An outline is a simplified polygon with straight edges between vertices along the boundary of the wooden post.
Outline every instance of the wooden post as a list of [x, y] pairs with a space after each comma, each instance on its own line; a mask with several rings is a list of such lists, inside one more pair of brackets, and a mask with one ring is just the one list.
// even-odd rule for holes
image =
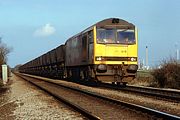
[[7, 65], [3, 64], [5, 65], [2, 65], [2, 76], [3, 84], [7, 84], [8, 78], [8, 74]]

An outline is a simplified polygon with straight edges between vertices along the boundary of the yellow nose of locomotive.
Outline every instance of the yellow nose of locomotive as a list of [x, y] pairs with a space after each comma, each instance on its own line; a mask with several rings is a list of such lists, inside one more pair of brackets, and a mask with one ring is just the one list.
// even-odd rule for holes
[[[134, 78], [137, 70], [138, 69], [137, 62], [137, 54], [138, 56], [137, 49], [137, 29], [133, 29], [129, 30], [123, 28], [115, 29], [108, 29], [110, 28], [104, 29], [99, 28], [101, 29], [95, 28], [97, 29], [95, 33], [97, 35], [94, 42], [94, 63], [96, 66], [96, 74], [97, 78], [103, 81], [125, 82], [130, 79]], [[108, 35], [112, 39], [111, 41], [107, 39], [106, 39]], [[111, 35], [116, 35], [113, 37]], [[135, 35], [134, 36], [134, 37], [131, 36]]]

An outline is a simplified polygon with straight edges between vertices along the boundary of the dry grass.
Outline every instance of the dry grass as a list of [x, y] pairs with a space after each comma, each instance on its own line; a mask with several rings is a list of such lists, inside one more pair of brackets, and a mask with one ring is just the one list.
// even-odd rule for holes
[[157, 83], [154, 81], [153, 76], [152, 76], [150, 71], [139, 71], [138, 70], [137, 75], [136, 79], [135, 79], [128, 84], [139, 86], [154, 87], [155, 87]]
[[170, 59], [168, 60], [166, 60], [162, 61], [161, 67], [154, 69], [150, 71], [138, 71], [137, 74], [137, 78], [130, 83], [129, 84], [140, 86], [156, 87], [165, 88], [169, 88], [180, 89], [180, 65], [176, 60]]
[[0, 81], [0, 87], [4, 86], [3, 85], [1, 78]]
[[154, 79], [154, 82], [155, 80], [158, 84], [158, 87], [167, 88], [171, 88], [180, 89], [180, 64], [178, 64], [178, 62], [172, 59], [171, 59], [167, 61], [164, 60], [162, 63], [161, 67], [159, 68], [154, 69], [151, 73], [153, 75]]

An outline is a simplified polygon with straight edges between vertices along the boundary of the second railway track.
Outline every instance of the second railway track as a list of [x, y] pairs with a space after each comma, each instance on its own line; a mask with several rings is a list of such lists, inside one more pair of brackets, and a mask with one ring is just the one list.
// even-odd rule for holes
[[[43, 81], [37, 80], [37, 78], [33, 78], [29, 76], [23, 76], [24, 79], [29, 79], [28, 81], [32, 82], [32, 83], [50, 93], [58, 97], [58, 96], [69, 101], [69, 103], [73, 103], [73, 105], [78, 106], [81, 110], [82, 111], [87, 112], [87, 118], [92, 119], [92, 116], [97, 119], [131, 119], [150, 119], [154, 118], [175, 119], [180, 119], [180, 117], [172, 115], [162, 112], [148, 108], [130, 103], [124, 102], [118, 100], [103, 96], [98, 94], [80, 90], [76, 88], [61, 86], [63, 85], [58, 85], [56, 84]], [[91, 117], [88, 116], [90, 115]]]
[[162, 99], [165, 99], [171, 101], [175, 101], [179, 102], [180, 100], [180, 90], [165, 89], [159, 88], [144, 87], [138, 86], [134, 86], [130, 85], [125, 87], [120, 87], [115, 85], [109, 84], [102, 84], [101, 86], [105, 88], [113, 89], [118, 90], [129, 92], [136, 93], [137, 95], [137, 93], [150, 96]]

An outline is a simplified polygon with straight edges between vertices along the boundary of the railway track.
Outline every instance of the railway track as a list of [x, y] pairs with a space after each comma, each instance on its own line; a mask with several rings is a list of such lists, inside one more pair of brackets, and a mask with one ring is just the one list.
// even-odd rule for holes
[[[76, 88], [59, 85], [45, 81], [43, 81], [39, 79], [28, 76], [23, 76], [19, 74], [17, 75], [27, 80], [44, 90], [58, 99], [65, 102], [67, 104], [71, 106], [80, 112], [89, 119], [118, 119], [122, 118], [123, 119], [128, 119], [125, 117], [129, 116], [132, 117], [136, 119], [150, 119], [153, 115], [153, 119], [161, 118], [166, 119], [180, 119], [180, 117], [152, 109], [138, 105], [126, 102], [121, 101], [107, 97], [94, 93], [87, 91], [81, 90]], [[70, 91], [68, 92], [64, 92], [64, 93], [61, 91]], [[62, 95], [58, 94], [58, 93], [63, 93]], [[77, 96], [75, 98], [71, 97], [73, 96]], [[125, 111], [127, 113], [124, 115]]]
[[[52, 90], [47, 89], [46, 87], [42, 85], [42, 84], [46, 85], [43, 83], [46, 83], [46, 81], [41, 81], [37, 79], [27, 76], [23, 76], [19, 74], [15, 73], [14, 74], [23, 79], [31, 83], [42, 90], [46, 92], [58, 100], [64, 103], [72, 108], [77, 111], [81, 113], [81, 114], [89, 119], [98, 120], [100, 120], [100, 118], [92, 114], [88, 111], [87, 111], [79, 106], [65, 99], [59, 95], [57, 94]], [[47, 83], [49, 83], [48, 81]]]
[[125, 87], [120, 87], [115, 85], [109, 84], [101, 84], [102, 87], [107, 88], [119, 90], [128, 92], [137, 93], [145, 95], [152, 96], [158, 98], [164, 99], [172, 101], [178, 101], [179, 103], [180, 99], [180, 90], [165, 89], [159, 88], [144, 87], [138, 86], [132, 86], [128, 85]]

